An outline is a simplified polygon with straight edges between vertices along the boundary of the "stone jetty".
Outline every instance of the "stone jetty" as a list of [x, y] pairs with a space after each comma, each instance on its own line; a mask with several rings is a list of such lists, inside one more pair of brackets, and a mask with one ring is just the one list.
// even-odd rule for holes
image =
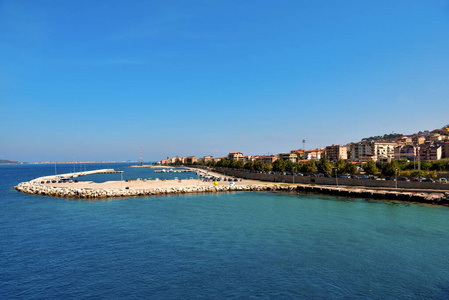
[[163, 187], [127, 188], [95, 188], [70, 186], [54, 186], [42, 184], [36, 181], [19, 183], [14, 189], [20, 192], [32, 194], [59, 197], [92, 198], [126, 197], [143, 196], [169, 195], [178, 194], [201, 193], [235, 192], [244, 191], [271, 192], [288, 192], [298, 194], [305, 194], [309, 193], [330, 195], [337, 196], [391, 200], [395, 200], [433, 204], [444, 205], [449, 205], [449, 193], [400, 191], [368, 189], [364, 188], [322, 186], [277, 184], [273, 183], [220, 185], [172, 186], [168, 185]]
[[52, 181], [53, 180], [58, 180], [58, 181], [62, 179], [69, 180], [67, 179], [75, 178], [87, 175], [98, 174], [122, 173], [124, 172], [122, 171], [116, 171], [113, 169], [97, 169], [99, 170], [84, 171], [62, 174], [58, 174], [40, 177], [32, 180], [30, 182], [34, 184], [36, 183], [40, 183], [44, 182], [48, 180]]

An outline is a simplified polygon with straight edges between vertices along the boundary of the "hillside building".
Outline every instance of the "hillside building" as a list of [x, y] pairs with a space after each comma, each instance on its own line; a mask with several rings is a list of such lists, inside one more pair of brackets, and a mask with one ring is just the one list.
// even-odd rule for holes
[[227, 159], [230, 160], [234, 160], [239, 161], [237, 160], [244, 161], [244, 157], [243, 153], [239, 152], [232, 152], [228, 154]]
[[380, 142], [370, 141], [368, 142], [363, 142], [355, 143], [351, 144], [351, 160], [354, 161], [364, 162], [369, 160], [376, 161], [391, 161], [394, 157], [394, 148], [398, 145], [394, 142]]
[[325, 156], [328, 161], [336, 161], [340, 159], [346, 160], [348, 159], [347, 150], [347, 146], [345, 145], [338, 145], [334, 144], [330, 146], [326, 146], [325, 151]]
[[281, 153], [278, 155], [279, 159], [286, 161], [290, 161], [296, 163], [298, 161], [298, 157], [297, 154], [293, 153]]

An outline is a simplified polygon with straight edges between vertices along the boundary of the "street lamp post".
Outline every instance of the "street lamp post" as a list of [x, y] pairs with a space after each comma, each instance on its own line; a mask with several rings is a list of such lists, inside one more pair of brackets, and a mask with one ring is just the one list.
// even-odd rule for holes
[[336, 184], [338, 188], [338, 179], [337, 172], [337, 168], [335, 168]]
[[295, 168], [293, 165], [292, 176], [292, 181], [294, 185]]
[[398, 188], [397, 173], [398, 169], [396, 167], [395, 172], [395, 180], [396, 190]]

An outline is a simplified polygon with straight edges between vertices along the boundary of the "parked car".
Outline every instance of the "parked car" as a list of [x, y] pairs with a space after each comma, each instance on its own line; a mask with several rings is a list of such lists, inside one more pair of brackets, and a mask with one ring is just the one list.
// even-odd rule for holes
[[410, 181], [409, 178], [408, 178], [404, 176], [400, 177], [397, 179], [400, 181]]
[[339, 178], [350, 178], [350, 175], [344, 174], [346, 175], [340, 175]]
[[370, 179], [368, 178], [370, 177], [365, 175], [360, 178], [362, 179]]
[[440, 183], [447, 183], [448, 182], [446, 178], [439, 178], [438, 181]]
[[356, 175], [352, 175], [351, 178], [356, 179], [360, 179], [360, 177]]
[[320, 177], [324, 177], [324, 174], [323, 173], [319, 173], [315, 176]]

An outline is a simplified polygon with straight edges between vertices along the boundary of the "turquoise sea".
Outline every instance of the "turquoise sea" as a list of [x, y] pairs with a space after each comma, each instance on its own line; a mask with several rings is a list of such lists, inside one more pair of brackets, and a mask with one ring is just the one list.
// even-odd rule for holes
[[[58, 198], [21, 194], [12, 189], [17, 183], [40, 176], [54, 174], [54, 165], [18, 165], [14, 166], [0, 166], [0, 299], [220, 299], [224, 298], [293, 299], [449, 299], [449, 208], [311, 195], [292, 195], [280, 193], [257, 193], [251, 192], [130, 198], [94, 201]], [[158, 177], [122, 164], [88, 164], [86, 170], [112, 167], [125, 170], [124, 178]], [[59, 173], [70, 172], [74, 165], [57, 165]], [[111, 174], [112, 179], [118, 180], [121, 174]]]

